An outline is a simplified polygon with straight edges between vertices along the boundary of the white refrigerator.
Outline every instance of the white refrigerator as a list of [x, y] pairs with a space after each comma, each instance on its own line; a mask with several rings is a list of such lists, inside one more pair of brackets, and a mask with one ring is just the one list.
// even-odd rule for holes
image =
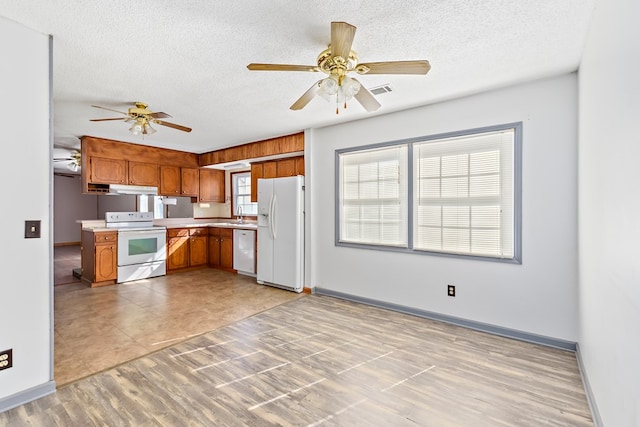
[[257, 283], [269, 285], [297, 292], [302, 292], [304, 285], [304, 176], [299, 176], [268, 179], [258, 179], [257, 270]]

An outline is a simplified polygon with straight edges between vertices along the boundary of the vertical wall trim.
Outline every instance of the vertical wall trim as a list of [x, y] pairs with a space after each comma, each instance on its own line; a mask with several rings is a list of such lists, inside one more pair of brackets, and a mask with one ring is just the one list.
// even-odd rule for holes
[[576, 356], [580, 373], [583, 383], [587, 400], [595, 427], [604, 427], [597, 405], [596, 400], [589, 382], [587, 372], [585, 368], [579, 344], [578, 342], [576, 345]]
[[48, 130], [49, 154], [49, 219], [48, 223], [49, 233], [49, 338], [50, 342], [49, 363], [49, 378], [55, 390], [54, 371], [54, 295], [53, 291], [54, 281], [54, 273], [53, 269], [54, 263], [54, 219], [54, 200], [53, 157], [53, 131], [54, 127], [53, 118], [53, 38], [50, 34], [48, 37], [48, 87], [49, 91], [48, 98], [48, 105], [49, 126]]

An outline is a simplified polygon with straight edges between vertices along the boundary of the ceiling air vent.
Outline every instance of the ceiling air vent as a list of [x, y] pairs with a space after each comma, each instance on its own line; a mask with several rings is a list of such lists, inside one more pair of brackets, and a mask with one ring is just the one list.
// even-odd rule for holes
[[375, 95], [379, 95], [390, 92], [393, 90], [389, 84], [386, 84], [372, 88], [368, 90]]

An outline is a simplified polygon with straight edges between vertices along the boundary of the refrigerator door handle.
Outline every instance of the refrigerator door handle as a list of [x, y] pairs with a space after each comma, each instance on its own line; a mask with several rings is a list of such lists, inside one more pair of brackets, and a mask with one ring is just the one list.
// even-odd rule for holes
[[269, 226], [271, 236], [274, 241], [276, 238], [276, 225], [275, 212], [277, 200], [275, 193], [272, 197], [270, 205]]

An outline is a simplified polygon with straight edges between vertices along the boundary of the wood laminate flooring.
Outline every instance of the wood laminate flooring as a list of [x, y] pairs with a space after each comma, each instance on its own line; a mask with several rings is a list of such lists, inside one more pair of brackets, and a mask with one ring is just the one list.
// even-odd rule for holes
[[[57, 393], [0, 414], [0, 425], [130, 426], [541, 426], [593, 426], [574, 353], [491, 335], [452, 325], [323, 296], [303, 295], [249, 317], [228, 323], [203, 334], [59, 388]], [[269, 289], [255, 284], [254, 292]]]

